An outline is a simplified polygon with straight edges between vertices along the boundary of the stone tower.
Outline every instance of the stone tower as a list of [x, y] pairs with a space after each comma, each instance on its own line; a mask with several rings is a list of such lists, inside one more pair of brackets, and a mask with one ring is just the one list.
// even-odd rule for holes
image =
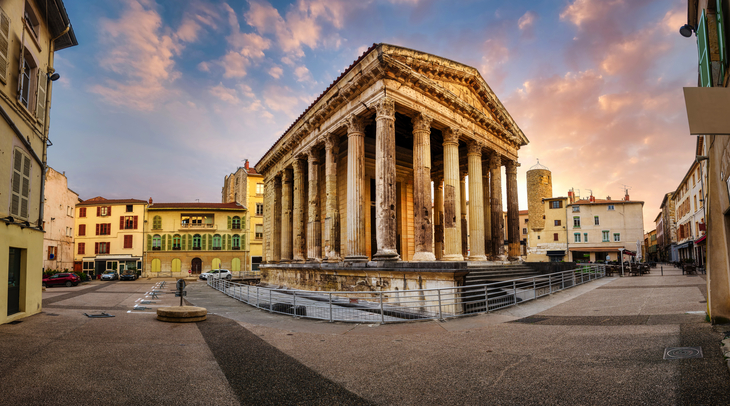
[[538, 159], [537, 164], [529, 169], [526, 174], [527, 182], [528, 208], [529, 223], [531, 230], [542, 230], [545, 226], [545, 208], [542, 199], [552, 197], [552, 181], [550, 169], [540, 164]]

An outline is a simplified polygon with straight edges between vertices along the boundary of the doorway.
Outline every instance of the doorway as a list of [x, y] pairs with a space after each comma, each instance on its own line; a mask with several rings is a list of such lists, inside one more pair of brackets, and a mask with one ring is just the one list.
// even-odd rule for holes
[[202, 269], [202, 261], [201, 259], [196, 257], [191, 262], [191, 266], [192, 274], [200, 274]]
[[9, 248], [9, 255], [8, 278], [8, 293], [7, 314], [8, 316], [20, 312], [20, 292], [21, 270], [21, 260], [22, 250], [17, 248]]

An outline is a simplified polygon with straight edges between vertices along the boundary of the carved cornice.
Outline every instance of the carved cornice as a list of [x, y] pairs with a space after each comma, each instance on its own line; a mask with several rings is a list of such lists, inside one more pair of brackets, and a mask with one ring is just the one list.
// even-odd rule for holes
[[412, 120], [413, 130], [414, 132], [419, 131], [425, 131], [430, 132], [430, 126], [433, 119], [425, 113], [418, 113]]
[[345, 121], [345, 125], [347, 128], [347, 133], [348, 137], [354, 135], [364, 135], [365, 128], [366, 124], [365, 120], [361, 117], [354, 114], [350, 114]]
[[443, 132], [443, 145], [458, 145], [459, 138], [461, 134], [461, 130], [459, 129], [448, 128], [447, 130]]
[[395, 105], [394, 100], [388, 97], [384, 97], [376, 102], [374, 106], [376, 110], [376, 120], [382, 119], [386, 119], [395, 120]]

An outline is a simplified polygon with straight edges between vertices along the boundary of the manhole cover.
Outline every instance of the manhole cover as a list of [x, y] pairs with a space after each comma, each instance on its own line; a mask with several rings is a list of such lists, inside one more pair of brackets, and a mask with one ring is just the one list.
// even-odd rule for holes
[[669, 347], [665, 349], [665, 350], [663, 359], [667, 360], [674, 359], [703, 358], [702, 347]]

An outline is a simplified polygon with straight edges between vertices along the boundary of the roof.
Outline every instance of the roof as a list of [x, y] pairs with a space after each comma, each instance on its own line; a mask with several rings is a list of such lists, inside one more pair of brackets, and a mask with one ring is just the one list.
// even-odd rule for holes
[[154, 203], [149, 206], [148, 210], [176, 209], [199, 210], [246, 210], [246, 208], [240, 204], [235, 202], [227, 203], [200, 203], [197, 202], [193, 203]]
[[519, 213], [519, 215], [526, 215], [530, 212], [527, 210], [520, 210]]
[[644, 204], [644, 201], [620, 200], [613, 200], [597, 199], [593, 202], [587, 199], [582, 199], [570, 204], [573, 205], [590, 205], [595, 204], [616, 204], [637, 203]]
[[252, 176], [263, 176], [263, 175], [259, 173], [255, 170], [256, 169], [252, 167], [247, 170], [247, 175]]
[[[64, 5], [63, 0], [50, 0], [46, 1], [36, 1], [35, 3], [42, 17], [42, 20], [48, 21], [50, 34], [52, 38], [57, 38], [54, 45], [54, 51], [57, 51], [78, 45], [77, 39]], [[68, 26], [69, 31], [61, 35]]]
[[135, 199], [108, 199], [98, 196], [93, 198], [81, 201], [77, 206], [90, 205], [106, 205], [129, 204], [147, 204], [147, 201], [143, 200]]

